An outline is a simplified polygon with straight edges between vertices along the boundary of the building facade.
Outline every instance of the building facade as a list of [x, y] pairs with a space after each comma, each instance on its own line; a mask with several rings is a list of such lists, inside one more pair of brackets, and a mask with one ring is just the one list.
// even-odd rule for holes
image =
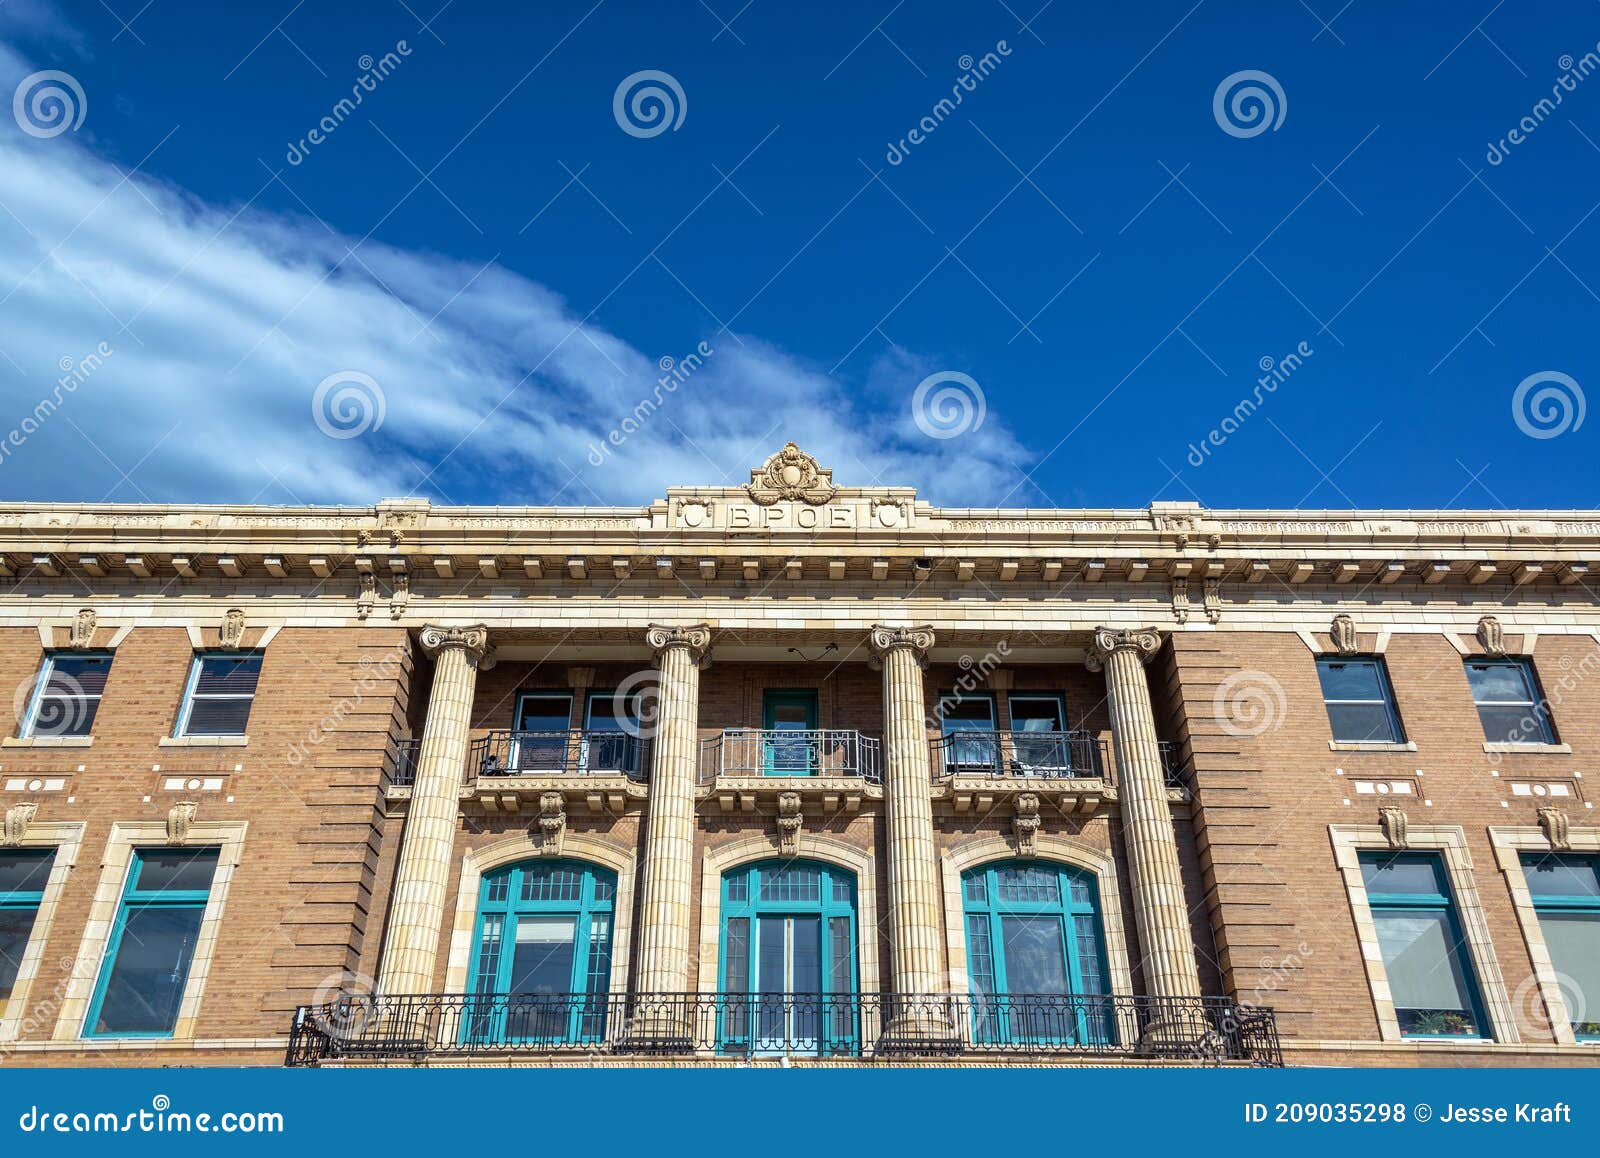
[[947, 1064], [994, 1063], [1594, 1065], [1600, 1051], [1600, 835], [1587, 785], [1600, 760], [1600, 603], [1590, 582], [1600, 524], [1579, 512], [1219, 512], [1182, 502], [1106, 511], [933, 508], [904, 487], [847, 488], [791, 443], [736, 486], [674, 488], [646, 508], [438, 508], [418, 499], [351, 508], [10, 505], [0, 510], [0, 689], [15, 689], [0, 774], [0, 1064]]

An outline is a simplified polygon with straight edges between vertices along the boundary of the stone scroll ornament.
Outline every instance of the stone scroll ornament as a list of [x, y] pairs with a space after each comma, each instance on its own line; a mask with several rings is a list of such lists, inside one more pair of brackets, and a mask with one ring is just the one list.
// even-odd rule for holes
[[445, 650], [459, 649], [465, 653], [469, 661], [481, 670], [486, 670], [493, 665], [493, 653], [488, 643], [488, 630], [483, 624], [451, 627], [435, 625], [425, 626], [418, 635], [419, 642], [426, 654], [433, 655]]
[[875, 670], [881, 669], [883, 659], [892, 651], [903, 648], [913, 650], [920, 666], [926, 668], [928, 651], [934, 646], [935, 636], [931, 627], [900, 627], [874, 626], [869, 635], [869, 666]]
[[820, 468], [815, 458], [804, 452], [793, 442], [789, 442], [752, 473], [752, 478], [746, 489], [752, 500], [761, 505], [772, 505], [780, 501], [798, 501], [813, 505], [826, 505], [835, 492], [831, 471]]
[[1161, 635], [1153, 629], [1121, 630], [1101, 628], [1094, 632], [1086, 665], [1091, 672], [1102, 670], [1106, 658], [1118, 650], [1133, 650], [1143, 662], [1148, 662], [1161, 648]]
[[689, 649], [697, 667], [704, 668], [710, 664], [711, 627], [706, 624], [679, 626], [653, 624], [648, 626], [645, 636], [645, 643], [659, 659], [661, 653], [668, 648], [681, 646]]

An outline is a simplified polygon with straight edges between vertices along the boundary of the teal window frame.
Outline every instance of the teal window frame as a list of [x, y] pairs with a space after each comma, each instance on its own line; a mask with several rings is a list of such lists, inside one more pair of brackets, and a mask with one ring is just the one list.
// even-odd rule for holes
[[[860, 1052], [859, 985], [859, 920], [857, 912], [858, 883], [854, 872], [828, 863], [810, 860], [764, 860], [725, 871], [720, 882], [718, 977], [718, 1053], [746, 1056], [767, 1053], [812, 1053], [822, 1056], [853, 1056]], [[764, 994], [756, 988], [760, 964], [758, 939], [761, 918], [813, 917], [818, 918], [820, 993]], [[818, 892], [816, 900], [768, 897], [762, 883], [786, 869], [818, 873]], [[742, 978], [730, 977], [729, 936], [735, 922], [743, 922], [745, 964]], [[794, 1031], [794, 1022], [810, 1009], [815, 1015], [809, 1030]], [[780, 1034], [765, 1028], [774, 1017], [785, 1019]], [[846, 930], [840, 945], [839, 921]], [[832, 1003], [828, 997], [849, 998]]]
[[[1116, 1028], [1109, 991], [1106, 945], [1097, 876], [1081, 868], [1053, 861], [1007, 859], [967, 869], [961, 876], [962, 911], [974, 1040], [986, 1044], [1115, 1044]], [[1007, 973], [1003, 920], [1011, 916], [1056, 918], [1059, 923], [1069, 994], [1059, 999], [1043, 994], [1038, 1002], [1022, 1000], [1031, 995], [1012, 994]], [[1048, 870], [1055, 874], [1056, 899], [1002, 899], [1000, 874], [1015, 869]]]
[[80, 689], [78, 694], [71, 697], [46, 695], [53, 679], [58, 661], [65, 660], [103, 660], [106, 664], [106, 679], [114, 660], [114, 651], [102, 650], [52, 650], [46, 652], [23, 721], [18, 733], [19, 738], [34, 738], [41, 735], [37, 730], [40, 712], [46, 699], [67, 700], [85, 705], [82, 710], [81, 730], [42, 732], [43, 737], [88, 738], [103, 698], [103, 691], [91, 693]]
[[[1405, 852], [1369, 851], [1360, 853], [1358, 858], [1363, 870], [1370, 864], [1395, 862], [1430, 865], [1436, 886], [1434, 891], [1423, 893], [1382, 893], [1366, 888], [1368, 905], [1376, 922], [1379, 914], [1386, 912], [1443, 914], [1446, 920], [1445, 927], [1450, 940], [1449, 950], [1460, 973], [1474, 1023], [1470, 1032], [1456, 1033], [1405, 1028], [1403, 1015], [1412, 1012], [1395, 1005], [1396, 1020], [1401, 1023], [1401, 1037], [1410, 1040], [1493, 1040], [1481, 995], [1481, 988], [1471, 950], [1462, 930], [1458, 909], [1441, 855], [1433, 852]], [[1386, 972], [1390, 963], [1385, 955], [1384, 961]], [[1447, 1014], [1459, 1011], [1440, 1011]]]
[[[87, 1039], [170, 1039], [173, 1035], [181, 1012], [182, 996], [193, 968], [195, 947], [191, 947], [183, 969], [183, 977], [177, 986], [179, 998], [172, 1012], [172, 1024], [165, 1029], [136, 1031], [100, 1031], [94, 1028], [100, 1019], [111, 978], [114, 974], [129, 918], [133, 913], [153, 909], [199, 909], [202, 923], [196, 926], [196, 946], [201, 938], [205, 910], [215, 886], [220, 850], [218, 846], [182, 847], [147, 846], [134, 849], [118, 908], [116, 920], [102, 958], [92, 998], [81, 1036]], [[146, 890], [140, 887], [145, 854], [192, 853], [196, 859], [207, 855], [212, 861], [212, 871], [206, 889], [181, 890], [173, 889]]]
[[[196, 651], [193, 655], [173, 733], [173, 738], [208, 737], [236, 737], [246, 735], [250, 716], [259, 687], [259, 680], [264, 661], [264, 648], [243, 649], [211, 649]], [[211, 694], [202, 695], [202, 699], [248, 700], [249, 704], [239, 732], [211, 732], [191, 733], [189, 729], [197, 690], [202, 672], [207, 661], [220, 660], [242, 660], [254, 657], [258, 662], [256, 680], [247, 696], [241, 693]]]
[[802, 706], [806, 712], [806, 731], [816, 731], [819, 726], [819, 695], [816, 689], [792, 688], [770, 688], [763, 691], [763, 713], [762, 774], [768, 776], [814, 776], [818, 774], [819, 756], [815, 746], [807, 742], [807, 750], [804, 757], [804, 771], [792, 766], [800, 763], [789, 753], [781, 752], [785, 742], [770, 734], [775, 731], [775, 709], [784, 706]]
[[[616, 873], [580, 859], [522, 861], [487, 872], [481, 877], [467, 990], [470, 998], [461, 1026], [462, 1044], [591, 1044], [604, 1041], [614, 960]], [[565, 1008], [551, 997], [519, 999], [509, 988], [519, 918], [544, 916], [572, 917], [574, 922], [573, 963]], [[524, 898], [524, 880], [531, 874], [551, 874], [560, 872], [579, 873], [578, 898], [546, 900]], [[487, 929], [494, 929], [493, 942], [485, 941]], [[605, 924], [597, 939], [597, 920]]]
[[[0, 910], [11, 912], [31, 912], [26, 939], [22, 943], [21, 954], [15, 963], [19, 969], [33, 940], [38, 934], [38, 916], [53, 868], [57, 849], [53, 848], [6, 849], [0, 852], [0, 857], [17, 862], [28, 861], [41, 863], [43, 868], [30, 873], [30, 877], [43, 877], [39, 889], [14, 889], [0, 892]], [[0, 992], [0, 1014], [4, 1011], [12, 995], [10, 988]]]
[[[1580, 916], [1600, 927], [1600, 896], [1581, 894], [1536, 893], [1530, 886], [1529, 895], [1543, 933], [1543, 918], [1547, 915]], [[1600, 854], [1524, 853], [1521, 858], [1525, 879], [1544, 862], [1557, 862], [1568, 865], [1581, 865], [1600, 877]], [[1584, 1021], [1571, 1023], [1576, 1041], [1600, 1043], [1600, 1020], [1586, 1016]], [[1580, 1011], [1586, 1015], [1593, 1013], [1600, 1014], [1600, 994], [1580, 994]], [[1569, 1015], [1573, 1012], [1570, 997], [1563, 988], [1563, 1000], [1567, 1002]], [[1560, 972], [1560, 965], [1552, 959], [1553, 967]]]

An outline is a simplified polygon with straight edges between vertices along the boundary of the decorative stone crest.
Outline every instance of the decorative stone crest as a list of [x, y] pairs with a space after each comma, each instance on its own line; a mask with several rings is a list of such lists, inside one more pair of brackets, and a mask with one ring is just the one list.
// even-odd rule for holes
[[1189, 580], [1182, 578], [1176, 578], [1171, 581], [1171, 606], [1175, 622], [1179, 624], [1186, 624], [1189, 618], [1191, 607], [1189, 596]]
[[537, 837], [542, 855], [561, 856], [567, 824], [564, 795], [557, 791], [547, 791], [540, 794], [540, 811], [537, 823]]
[[1506, 651], [1502, 626], [1497, 618], [1492, 616], [1483, 616], [1478, 622], [1476, 636], [1486, 655], [1498, 657], [1505, 657]]
[[1391, 850], [1403, 850], [1408, 848], [1408, 820], [1405, 812], [1397, 806], [1385, 806], [1379, 808], [1379, 825]]
[[797, 856], [799, 852], [799, 838], [803, 826], [802, 801], [799, 792], [782, 792], [778, 799], [778, 814], [776, 822], [779, 847], [781, 853], [786, 856]]
[[375, 574], [369, 570], [358, 572], [360, 588], [357, 600], [357, 618], [361, 620], [367, 619], [371, 612], [375, 602], [376, 594], [376, 581]]
[[652, 624], [646, 629], [645, 642], [655, 655], [659, 665], [662, 652], [671, 647], [683, 647], [688, 648], [697, 667], [704, 669], [710, 663], [711, 627], [707, 624], [679, 626]]
[[1133, 651], [1142, 662], [1147, 662], [1160, 650], [1161, 638], [1160, 633], [1153, 629], [1120, 630], [1101, 627], [1094, 632], [1087, 662], [1090, 671], [1101, 671], [1107, 658], [1115, 652], [1125, 650]]
[[1040, 808], [1042, 803], [1037, 793], [1026, 792], [1018, 795], [1014, 802], [1013, 834], [1018, 856], [1028, 858], [1035, 856], [1037, 851], [1037, 836], [1041, 823]]
[[1206, 577], [1203, 581], [1203, 605], [1207, 621], [1214, 625], [1220, 622], [1222, 614], [1221, 589], [1221, 579], [1217, 577]]
[[179, 801], [169, 810], [166, 823], [168, 841], [173, 845], [182, 846], [187, 844], [188, 836], [196, 815], [198, 803], [194, 801]]
[[4, 811], [3, 827], [0, 827], [0, 847], [18, 848], [25, 838], [27, 829], [37, 812], [36, 803], [26, 802], [9, 807]]
[[801, 501], [811, 505], [827, 504], [835, 492], [831, 471], [820, 468], [815, 458], [804, 452], [793, 442], [789, 442], [758, 469], [752, 471], [751, 482], [745, 487], [752, 500], [761, 505], [771, 505], [781, 501]]
[[911, 649], [921, 667], [926, 667], [928, 651], [934, 646], [935, 636], [931, 626], [909, 627], [894, 627], [878, 625], [872, 628], [868, 639], [869, 653], [869, 665], [875, 670], [881, 669], [884, 658], [891, 652], [900, 648]]
[[1341, 614], [1335, 616], [1331, 625], [1330, 635], [1337, 653], [1344, 656], [1354, 655], [1357, 650], [1357, 634], [1353, 619], [1349, 615]]
[[225, 649], [236, 649], [241, 646], [246, 626], [244, 613], [241, 609], [233, 608], [226, 612], [220, 631], [220, 646]]
[[1569, 820], [1564, 810], [1553, 806], [1542, 806], [1537, 811], [1538, 822], [1553, 850], [1564, 851], [1571, 849], [1569, 826]]
[[404, 571], [398, 571], [393, 574], [392, 580], [393, 584], [389, 604], [389, 610], [392, 619], [398, 619], [403, 616], [410, 600], [409, 581], [409, 573]]
[[488, 631], [486, 626], [479, 624], [464, 626], [426, 625], [419, 634], [419, 642], [425, 653], [435, 656], [446, 650], [459, 649], [465, 653], [470, 664], [481, 670], [487, 670], [493, 662], [488, 642]]
[[77, 614], [69, 631], [69, 647], [76, 649], [85, 649], [91, 646], [97, 623], [97, 613], [92, 609], [82, 609]]

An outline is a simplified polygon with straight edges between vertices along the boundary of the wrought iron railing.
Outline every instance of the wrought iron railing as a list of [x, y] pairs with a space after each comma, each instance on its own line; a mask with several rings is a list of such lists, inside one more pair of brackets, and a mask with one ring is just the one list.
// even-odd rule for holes
[[622, 774], [637, 779], [648, 778], [650, 744], [640, 737], [624, 731], [564, 730], [560, 731], [496, 731], [479, 738], [471, 744], [468, 773], [481, 777], [536, 775]]
[[1172, 741], [1159, 741], [1158, 745], [1168, 786], [1187, 789], [1191, 787], [1188, 769], [1182, 758], [1180, 746]]
[[1031, 1059], [1114, 1058], [1276, 1066], [1283, 1064], [1273, 1011], [1220, 998], [1160, 998], [1118, 995], [907, 996], [880, 994], [541, 994], [523, 993], [344, 998], [326, 1005], [299, 1007], [291, 1029], [286, 1065], [313, 1066], [328, 1062], [449, 1059], [473, 1056], [563, 1055], [577, 1059], [606, 1057], [753, 1058], [772, 1056], [878, 1060], [921, 1057], [1008, 1056]]
[[421, 739], [407, 738], [397, 741], [395, 749], [389, 757], [386, 770], [389, 784], [396, 787], [412, 787], [416, 777], [417, 760], [421, 746]]
[[948, 733], [932, 741], [933, 755], [932, 768], [935, 779], [952, 775], [972, 775], [992, 777], [1038, 777], [1042, 778], [1095, 777], [1109, 780], [1111, 766], [1104, 741], [1089, 731], [1026, 732], [1022, 731], [962, 731]]
[[813, 776], [858, 777], [873, 784], [881, 781], [881, 741], [846, 729], [799, 730], [728, 729], [720, 735], [701, 741], [699, 773], [700, 783], [709, 783], [721, 776], [749, 777], [762, 776]]

